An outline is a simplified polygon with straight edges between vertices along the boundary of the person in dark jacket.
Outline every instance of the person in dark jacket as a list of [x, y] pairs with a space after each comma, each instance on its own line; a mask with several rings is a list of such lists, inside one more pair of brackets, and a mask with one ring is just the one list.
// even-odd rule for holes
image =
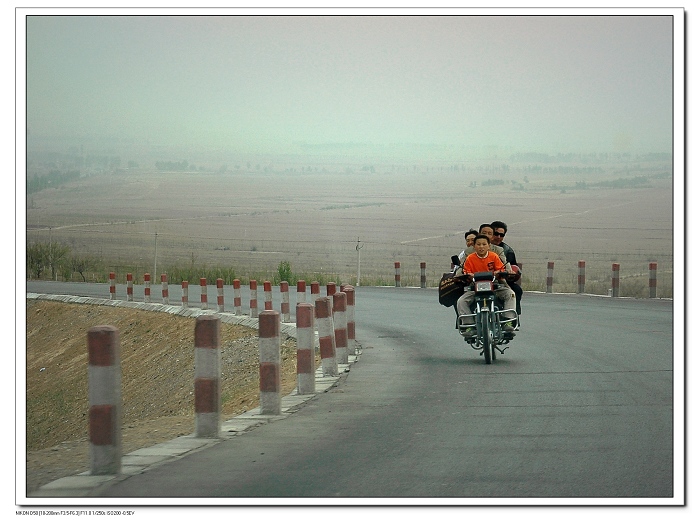
[[[506, 258], [511, 266], [517, 266], [517, 261], [514, 249], [503, 241], [508, 228], [506, 223], [502, 221], [495, 221], [490, 224], [493, 231], [492, 243], [503, 248]], [[523, 291], [520, 285], [515, 281], [508, 280], [508, 284], [514, 292], [516, 296], [516, 311], [519, 316], [521, 313], [521, 300]]]

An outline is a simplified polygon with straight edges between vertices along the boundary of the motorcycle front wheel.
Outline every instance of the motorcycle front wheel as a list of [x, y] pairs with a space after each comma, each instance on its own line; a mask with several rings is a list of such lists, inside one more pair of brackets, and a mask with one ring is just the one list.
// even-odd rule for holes
[[489, 317], [489, 313], [482, 313], [481, 320], [481, 330], [483, 353], [486, 364], [491, 364], [492, 360], [492, 344], [491, 331]]

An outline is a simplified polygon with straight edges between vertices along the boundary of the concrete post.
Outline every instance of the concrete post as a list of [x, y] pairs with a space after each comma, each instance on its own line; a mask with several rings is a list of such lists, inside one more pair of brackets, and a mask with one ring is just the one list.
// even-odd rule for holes
[[195, 436], [202, 438], [218, 438], [220, 431], [221, 394], [220, 389], [221, 361], [220, 338], [220, 319], [212, 315], [204, 315], [197, 317], [195, 325], [195, 371], [194, 394], [195, 422]]
[[649, 265], [649, 298], [656, 298], [657, 294], [657, 263], [652, 261]]
[[311, 394], [315, 393], [315, 352], [314, 342], [315, 338], [314, 321], [314, 306], [309, 303], [296, 303], [296, 310], [297, 342], [297, 390], [298, 394]]
[[187, 309], [189, 305], [188, 300], [188, 285], [189, 287], [188, 281], [182, 281], [181, 285], [182, 291], [182, 307]]
[[289, 290], [289, 285], [287, 281], [280, 282], [281, 306], [281, 316], [282, 322], [287, 323], [290, 321], [290, 313]]
[[208, 309], [208, 299], [207, 286], [207, 282], [206, 278], [200, 277], [200, 305], [201, 309]]
[[131, 302], [132, 300], [133, 302], [133, 276], [131, 273], [127, 273], [126, 280], [127, 278], [127, 301]]
[[257, 281], [255, 280], [250, 280], [249, 284], [250, 290], [250, 318], [258, 318], [258, 305], [257, 296], [258, 298]]
[[273, 309], [272, 298], [272, 287], [270, 281], [264, 281], [264, 309], [269, 311]]
[[94, 475], [109, 475], [121, 473], [122, 444], [121, 435], [121, 411], [122, 407], [121, 388], [120, 345], [118, 330], [114, 326], [104, 325], [90, 328], [87, 335], [88, 353], [88, 390], [89, 420], [90, 462], [90, 473]]
[[578, 287], [577, 292], [581, 294], [585, 292], [585, 261], [581, 259], [578, 263]]
[[116, 276], [114, 272], [110, 272], [109, 275], [110, 290], [109, 288], [110, 296], [110, 300], [116, 300], [116, 285], [115, 278]]
[[168, 287], [167, 274], [161, 274], [162, 297], [162, 300], [163, 304], [168, 305], [169, 303], [169, 294]]
[[146, 303], [150, 303], [151, 301], [151, 287], [150, 289], [151, 281], [151, 276], [149, 273], [145, 273], [144, 276], [144, 302]]
[[259, 348], [260, 364], [259, 368], [260, 380], [260, 415], [281, 415], [281, 371], [280, 314], [274, 310], [263, 310], [259, 316]]
[[297, 281], [297, 293], [296, 302], [298, 303], [302, 303], [306, 302], [306, 282], [303, 280], [299, 280], [301, 281]]
[[233, 279], [234, 299], [234, 312], [237, 316], [242, 314], [242, 305], [241, 292], [240, 279]]
[[355, 291], [354, 287], [348, 284], [341, 285], [341, 291], [346, 294], [346, 306], [347, 328], [348, 350], [348, 354], [355, 354], [356, 347], [355, 328]]
[[554, 262], [549, 260], [547, 268], [546, 289], [547, 294], [548, 293], [552, 293], [553, 285], [553, 280]]
[[620, 282], [620, 263], [612, 263], [612, 297], [619, 297], [620, 290], [619, 286]]
[[346, 317], [347, 303], [346, 294], [342, 292], [336, 292], [333, 296], [333, 318], [336, 349], [336, 357], [339, 364], [348, 364], [348, 348], [347, 325], [347, 315]]
[[224, 298], [224, 288], [223, 279], [217, 278], [216, 282], [217, 288], [217, 308], [218, 312], [223, 312], [225, 307]]
[[315, 304], [316, 300], [320, 298], [320, 283], [315, 281], [311, 282], [310, 294], [311, 298], [311, 302]]
[[319, 336], [319, 343], [323, 376], [334, 376], [338, 374], [334, 327], [332, 315], [332, 307], [331, 300], [327, 297], [320, 297], [314, 302], [317, 327]]

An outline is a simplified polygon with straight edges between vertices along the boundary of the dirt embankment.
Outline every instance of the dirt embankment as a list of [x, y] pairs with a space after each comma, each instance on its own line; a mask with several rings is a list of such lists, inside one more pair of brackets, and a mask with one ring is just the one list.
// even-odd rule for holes
[[[111, 307], [27, 300], [26, 393], [27, 493], [58, 478], [89, 470], [87, 370], [87, 331], [92, 326], [109, 324], [118, 328], [120, 337], [123, 405], [122, 438], [123, 454], [194, 432], [194, 319], [162, 313]], [[259, 360], [257, 331], [243, 326], [221, 323], [222, 417], [226, 419], [259, 406]], [[282, 395], [289, 394], [296, 386], [296, 340], [282, 338]]]

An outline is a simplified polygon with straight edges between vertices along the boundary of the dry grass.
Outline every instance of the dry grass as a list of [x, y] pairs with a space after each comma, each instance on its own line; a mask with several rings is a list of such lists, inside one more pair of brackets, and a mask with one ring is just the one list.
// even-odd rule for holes
[[[332, 275], [345, 282], [356, 282], [358, 256], [357, 241], [361, 239], [361, 277], [367, 283], [393, 283], [394, 261], [402, 262], [402, 280], [407, 284], [419, 284], [420, 262], [427, 262], [428, 284], [435, 285], [449, 265], [449, 257], [462, 249], [464, 230], [499, 218], [509, 223], [508, 241], [525, 267], [523, 282], [544, 290], [547, 261], [556, 261], [558, 283], [566, 285], [576, 274], [577, 260], [586, 260], [590, 281], [608, 279], [612, 262], [621, 262], [623, 275], [645, 274], [650, 260], [659, 262], [658, 296], [672, 296], [672, 189], [670, 179], [653, 179], [642, 188], [569, 190], [552, 188], [581, 181], [581, 176], [524, 172], [511, 167], [507, 174], [473, 168], [457, 172], [442, 166], [406, 166], [384, 165], [375, 171], [287, 172], [174, 173], [125, 171], [86, 178], [73, 185], [32, 194], [32, 206], [28, 211], [28, 240], [61, 241], [77, 253], [95, 255], [123, 278], [126, 265], [136, 273], [151, 272], [157, 261], [158, 271], [177, 265], [233, 267], [242, 276], [271, 277], [281, 260], [287, 260], [296, 273]], [[624, 165], [625, 170], [616, 171], [617, 165], [608, 165], [602, 173], [584, 175], [589, 185], [602, 180], [664, 172], [646, 165]], [[491, 177], [502, 177], [518, 183], [528, 177], [525, 191], [516, 191], [509, 185], [469, 187], [472, 181], [479, 183]]]

